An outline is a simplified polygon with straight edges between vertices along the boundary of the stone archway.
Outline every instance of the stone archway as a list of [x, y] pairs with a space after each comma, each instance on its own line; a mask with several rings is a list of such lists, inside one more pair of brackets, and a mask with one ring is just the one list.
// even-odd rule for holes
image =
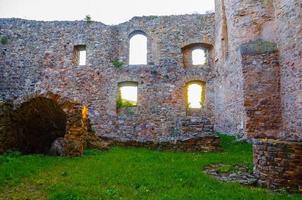
[[10, 149], [13, 148], [25, 153], [40, 153], [45, 154], [49, 153], [52, 143], [61, 137], [62, 149], [63, 149], [60, 155], [73, 156], [78, 156], [82, 155], [84, 149], [88, 123], [88, 108], [80, 103], [75, 101], [70, 100], [51, 93], [46, 94], [37, 94], [25, 97], [23, 97], [14, 103], [15, 108], [11, 115], [11, 119], [7, 120], [11, 122], [15, 139], [14, 144], [10, 144]]
[[51, 99], [43, 97], [37, 97], [31, 99], [28, 101], [21, 104], [20, 108], [17, 109], [14, 115], [15, 126], [17, 129], [16, 133], [17, 149], [24, 153], [40, 153], [47, 154], [52, 144], [57, 138], [64, 137], [66, 130], [66, 115], [65, 113], [56, 102]]

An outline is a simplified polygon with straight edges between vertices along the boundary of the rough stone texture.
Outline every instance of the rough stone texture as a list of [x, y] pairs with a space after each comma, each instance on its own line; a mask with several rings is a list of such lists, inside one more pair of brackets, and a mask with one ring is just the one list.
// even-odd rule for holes
[[[8, 45], [0, 44], [0, 95], [2, 101], [12, 101], [14, 105], [22, 101], [23, 97], [49, 92], [71, 99], [89, 107], [89, 117], [93, 128], [98, 136], [134, 144], [155, 144], [161, 141], [168, 148], [177, 148], [179, 143], [193, 145], [202, 136], [206, 138], [213, 129], [219, 131], [245, 138], [272, 138], [284, 141], [302, 142], [302, 6], [300, 0], [216, 0], [216, 14], [198, 15], [136, 17], [129, 21], [115, 26], [108, 26], [97, 22], [87, 23], [82, 21], [72, 22], [42, 22], [17, 19], [0, 19], [0, 34], [8, 37]], [[69, 116], [67, 140], [70, 144], [70, 152], [78, 155], [82, 151], [85, 132], [83, 125], [87, 123], [80, 118], [79, 109], [71, 109], [77, 111], [74, 116]], [[128, 65], [129, 56], [129, 40], [132, 34], [144, 32], [148, 39], [147, 65]], [[187, 110], [185, 96], [185, 84], [191, 81], [202, 81], [206, 83], [206, 97], [205, 106], [197, 112]], [[138, 83], [138, 107], [117, 109], [116, 104], [118, 92], [118, 82], [133, 81]], [[190, 52], [197, 47], [208, 48], [208, 63], [202, 66], [193, 66], [190, 62]], [[86, 45], [88, 63], [84, 66], [76, 66], [74, 47], [80, 45]], [[289, 183], [297, 181], [294, 176], [288, 176], [288, 183], [276, 181], [278, 187], [284, 185], [295, 190], [296, 186]], [[268, 161], [267, 167], [274, 167], [275, 163], [268, 160], [280, 158], [278, 154], [264, 154], [263, 159]], [[284, 170], [300, 170], [301, 162], [294, 166], [283, 166]], [[268, 187], [275, 187], [270, 176], [262, 176], [263, 180], [269, 182]], [[116, 59], [124, 63], [119, 70], [111, 63]], [[281, 154], [288, 154], [287, 149], [277, 147]], [[280, 162], [288, 162], [288, 158], [281, 156]], [[10, 117], [4, 117], [4, 122], [10, 124]], [[299, 150], [294, 156], [302, 155]], [[178, 143], [171, 145], [176, 138]], [[6, 124], [1, 130], [8, 129]], [[256, 164], [256, 168], [263, 164]]]
[[274, 0], [275, 16], [275, 22], [278, 36], [277, 41], [280, 53], [281, 69], [281, 89], [283, 129], [282, 136], [283, 140], [302, 141], [302, 69], [302, 6], [300, 0]]
[[243, 165], [237, 165], [233, 166], [221, 164], [212, 164], [208, 166], [207, 166], [204, 171], [208, 174], [213, 176], [219, 180], [226, 182], [237, 182], [244, 185], [250, 185], [255, 186], [257, 183], [257, 179], [254, 174], [250, 172], [247, 166]]
[[65, 151], [64, 151], [66, 143], [63, 137], [61, 137], [57, 138], [51, 145], [51, 149], [50, 147], [49, 153], [50, 155], [59, 156], [63, 156], [65, 155]]
[[85, 148], [97, 149], [101, 150], [105, 150], [110, 149], [108, 148], [112, 145], [110, 141], [106, 141], [97, 136], [96, 135], [96, 134], [92, 132], [88, 132], [87, 136], [86, 137]]
[[254, 142], [253, 148], [254, 164], [254, 172], [258, 179], [258, 183], [263, 186], [268, 187], [274, 189], [280, 189], [284, 188], [289, 191], [296, 192], [302, 192], [302, 144], [295, 142], [289, 142], [274, 140], [259, 140]]
[[113, 145], [124, 146], [143, 147], [152, 149], [172, 151], [195, 152], [207, 152], [218, 151], [222, 150], [221, 146], [220, 145], [220, 139], [218, 136], [201, 134], [203, 135], [196, 135], [193, 137], [188, 136], [174, 137], [164, 138], [160, 140], [156, 141], [142, 141], [132, 140], [120, 138], [108, 138], [102, 137], [103, 140], [111, 142]]
[[[1, 72], [0, 94], [2, 99], [18, 101], [20, 97], [29, 95], [33, 93], [40, 93], [51, 92], [62, 97], [67, 97], [89, 107], [89, 116], [93, 129], [99, 136], [128, 138], [130, 140], [141, 140], [156, 141], [160, 138], [169, 137], [173, 135], [182, 135], [181, 130], [177, 129], [176, 122], [187, 119], [187, 109], [184, 89], [187, 82], [193, 81], [204, 81], [206, 85], [206, 97], [205, 106], [195, 114], [197, 117], [209, 119], [209, 123], [214, 123], [213, 111], [214, 107], [213, 62], [214, 28], [215, 29], [214, 14], [201, 15], [165, 16], [136, 17], [129, 21], [115, 26], [108, 26], [98, 22], [87, 23], [83, 21], [69, 22], [44, 22], [15, 19], [0, 19], [0, 26], [1, 34], [9, 37], [9, 43], [1, 46]], [[141, 31], [145, 33], [148, 39], [148, 65], [128, 65], [129, 43], [129, 37], [135, 33]], [[134, 81], [138, 83], [138, 107], [117, 110], [116, 105], [118, 90], [118, 83], [125, 81]], [[208, 48], [209, 62], [205, 65], [184, 67], [183, 58], [183, 48], [189, 49], [195, 45]], [[76, 66], [73, 61], [74, 49], [75, 45], [86, 45], [87, 55], [87, 64], [83, 66]], [[112, 61], [117, 59], [125, 64], [120, 69], [115, 68]]]
[[70, 156], [81, 156], [83, 153], [86, 140], [87, 131], [88, 125], [88, 112], [87, 108], [79, 104], [72, 104], [69, 108], [67, 112], [66, 111], [67, 115], [66, 134], [64, 136], [65, 143], [64, 150], [64, 154]]
[[246, 120], [246, 129], [245, 131], [248, 138], [278, 138], [282, 125], [281, 110], [280, 87], [280, 74], [279, 53], [275, 44], [260, 40], [259, 40], [243, 44], [240, 48], [242, 59], [243, 84], [244, 94], [244, 105], [247, 119]]
[[[302, 142], [302, 100], [301, 96], [302, 42], [302, 6], [300, 0], [274, 0], [270, 1], [256, 0], [216, 0], [216, 13], [215, 60], [215, 109], [214, 113], [216, 130], [246, 138], [275, 138], [284, 142], [291, 141]], [[256, 163], [259, 158], [255, 157], [256, 172], [263, 166], [266, 170], [275, 168], [277, 161], [281, 163], [283, 171], [291, 170], [298, 175], [297, 171], [301, 170], [301, 161], [293, 165], [282, 165], [289, 162], [289, 158], [282, 156], [289, 154], [286, 149], [277, 147], [275, 154], [268, 151], [263, 154], [262, 159], [268, 163]], [[281, 174], [281, 180], [271, 172], [267, 175], [260, 173], [260, 178], [271, 188], [286, 186], [288, 190], [297, 190], [297, 185], [290, 183], [297, 183], [297, 178]], [[301, 151], [290, 154], [295, 157], [301, 156]], [[263, 142], [260, 146], [271, 146], [271, 144]], [[256, 155], [258, 150], [254, 144]]]
[[[270, 120], [261, 125], [266, 128], [266, 133], [258, 133], [265, 137], [275, 137], [283, 140], [302, 141], [302, 117], [301, 89], [302, 33], [302, 27], [301, 22], [302, 18], [301, 3], [299, 0], [276, 0], [270, 1], [256, 0], [238, 0], [234, 1], [228, 0], [216, 0], [216, 14], [215, 18], [216, 28], [215, 51], [215, 69], [217, 73], [215, 80], [215, 128], [220, 131], [241, 136], [246, 138], [249, 133], [249, 127], [255, 126], [254, 121], [249, 118], [249, 109], [246, 109], [246, 95], [254, 88], [246, 89], [246, 75], [253, 72], [253, 67], [244, 66], [253, 62], [257, 62], [258, 69], [262, 68], [263, 70], [271, 64], [275, 66], [279, 61], [279, 68], [272, 72], [275, 76], [275, 80], [280, 82], [278, 87], [280, 87], [279, 92], [274, 91], [275, 95], [280, 94], [272, 103], [276, 106], [280, 104], [281, 113], [280, 122], [281, 127], [272, 127]], [[259, 55], [254, 58], [250, 54], [249, 63], [246, 63], [244, 56], [248, 53], [241, 53], [242, 45], [260, 40], [265, 43], [272, 42], [278, 47], [278, 54], [266, 56], [256, 52], [253, 53]], [[265, 90], [265, 80], [257, 87], [261, 90]], [[276, 112], [267, 112], [265, 117], [275, 116]], [[270, 77], [261, 77], [264, 79], [270, 81]], [[267, 47], [259, 45], [265, 49]], [[266, 111], [272, 110], [272, 107]], [[275, 63], [271, 63], [274, 59]]]
[[[13, 104], [1, 103], [0, 122], [0, 141], [1, 153], [11, 149], [15, 149], [27, 153], [49, 153], [49, 151], [58, 153], [58, 149], [54, 147], [57, 139], [64, 136], [64, 155], [69, 156], [77, 156], [82, 155], [86, 140], [88, 128], [88, 108], [78, 103], [51, 93], [47, 93], [45, 94], [35, 94], [21, 98], [14, 103], [15, 109], [13, 109]], [[58, 116], [58, 112], [62, 112]]]
[[15, 148], [16, 140], [16, 130], [12, 127], [14, 126], [13, 117], [13, 105], [9, 103], [0, 102], [0, 153], [4, 153], [6, 150]]

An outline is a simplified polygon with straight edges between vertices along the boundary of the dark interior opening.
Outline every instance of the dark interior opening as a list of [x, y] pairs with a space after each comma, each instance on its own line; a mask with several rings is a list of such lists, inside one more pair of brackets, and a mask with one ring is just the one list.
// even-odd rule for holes
[[56, 102], [50, 99], [42, 97], [38, 97], [32, 99], [29, 101], [22, 104], [20, 108], [16, 111], [15, 118], [16, 125], [17, 131], [17, 142], [18, 150], [24, 153], [38, 153], [47, 154], [54, 140], [55, 140], [59, 137], [64, 137], [66, 130], [66, 115]]

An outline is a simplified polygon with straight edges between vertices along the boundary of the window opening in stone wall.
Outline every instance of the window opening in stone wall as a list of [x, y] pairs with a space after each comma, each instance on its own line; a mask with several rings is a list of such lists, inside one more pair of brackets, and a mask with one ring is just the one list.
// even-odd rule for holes
[[138, 96], [137, 98], [138, 88], [138, 84], [135, 82], [122, 82], [124, 83], [119, 83], [118, 88], [119, 91], [117, 105], [118, 108], [128, 107], [132, 107], [137, 106], [137, 102]]
[[146, 65], [147, 63], [147, 38], [145, 35], [141, 34], [136, 34], [130, 38], [129, 58], [129, 64], [132, 65], [140, 65], [138, 64]]
[[86, 46], [84, 45], [78, 45], [74, 47], [74, 63], [77, 65], [86, 65], [86, 54], [87, 54], [86, 50]]
[[206, 64], [206, 55], [204, 50], [202, 49], [194, 49], [192, 52], [192, 64], [195, 65], [202, 65]]
[[200, 109], [204, 105], [205, 97], [205, 88], [203, 83], [201, 82], [192, 82], [187, 85], [187, 96], [188, 108], [196, 109]]

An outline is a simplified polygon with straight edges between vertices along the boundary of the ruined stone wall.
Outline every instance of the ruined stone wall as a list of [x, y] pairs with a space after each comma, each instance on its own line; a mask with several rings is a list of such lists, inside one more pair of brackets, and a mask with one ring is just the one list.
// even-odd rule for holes
[[253, 140], [254, 172], [258, 179], [260, 185], [274, 189], [284, 188], [289, 191], [301, 192], [301, 145], [302, 137], [301, 130], [302, 126], [301, 109], [302, 103], [301, 99], [302, 27], [302, 5], [300, 0], [276, 0], [272, 1], [260, 0], [216, 0], [216, 32], [215, 49], [216, 53], [215, 68], [217, 72], [216, 81], [215, 113], [217, 129], [227, 133], [234, 133], [242, 137], [247, 137]]
[[247, 117], [244, 105], [244, 82], [242, 68], [240, 49], [240, 45], [252, 40], [263, 38], [265, 40], [274, 41], [275, 37], [271, 30], [273, 17], [271, 1], [238, 0], [234, 1], [228, 0], [216, 0], [216, 29], [215, 50], [216, 54], [215, 61], [215, 69], [217, 73], [215, 84], [215, 118], [216, 120], [215, 125], [217, 130], [226, 133], [233, 134], [246, 138], [246, 121]]
[[[185, 101], [185, 86], [187, 82], [194, 80], [206, 81], [206, 98], [205, 107], [193, 116], [200, 119], [204, 118], [213, 123], [214, 99], [213, 62], [214, 28], [215, 30], [214, 14], [207, 15], [191, 15], [160, 17], [153, 16], [147, 17], [136, 17], [129, 21], [119, 25], [109, 26], [96, 22], [88, 23], [83, 21], [73, 22], [42, 22], [17, 19], [0, 19], [0, 34], [8, 37], [8, 44], [0, 45], [1, 55], [0, 91], [1, 99], [19, 101], [20, 97], [34, 94], [49, 92], [78, 101], [89, 107], [89, 117], [93, 127], [98, 135], [111, 138], [143, 140], [152, 141], [174, 136], [181, 135], [181, 131], [176, 124], [188, 118]], [[128, 65], [129, 56], [129, 36], [136, 31], [143, 31], [148, 39], [148, 65]], [[138, 106], [117, 112], [116, 104], [118, 93], [118, 83], [124, 81], [134, 81], [138, 83]], [[209, 49], [209, 61], [207, 65], [199, 66], [191, 66], [184, 68], [183, 61], [182, 48], [195, 43], [206, 45]], [[86, 45], [87, 55], [87, 64], [83, 66], [74, 65], [73, 58], [75, 45]], [[123, 67], [115, 68], [111, 61], [118, 60], [123, 61]]]
[[[301, 37], [301, 4], [298, 0], [286, 1], [238, 0], [234, 1], [224, 0], [216, 0], [216, 10], [215, 69], [217, 73], [215, 84], [215, 125], [217, 130], [227, 133], [233, 133], [245, 137], [249, 134], [247, 127], [252, 126], [254, 122], [250, 121], [250, 116], [247, 115], [248, 111], [244, 103], [248, 94], [254, 88], [244, 88], [244, 84], [246, 80], [243, 73], [243, 67], [242, 56], [240, 52], [240, 46], [260, 39], [265, 42], [270, 42], [277, 46], [279, 53], [278, 57], [274, 58], [275, 62], [280, 62], [280, 73], [279, 71], [280, 80], [276, 79], [277, 82], [280, 81], [280, 96], [275, 101], [271, 103], [282, 108], [282, 115], [280, 118], [282, 126], [277, 132], [278, 127], [272, 127], [272, 132], [274, 132], [276, 138], [288, 140], [301, 140], [301, 101], [300, 86], [301, 78], [299, 73], [301, 72]], [[266, 117], [274, 116], [274, 112], [267, 112]], [[261, 126], [270, 126], [268, 123]], [[267, 136], [272, 137], [271, 133]]]
[[302, 22], [302, 2], [299, 0], [274, 0], [275, 15], [276, 29], [278, 37], [277, 38], [277, 42], [280, 53], [281, 73], [281, 87], [282, 109], [283, 130], [281, 138], [294, 141], [302, 141]]
[[255, 175], [259, 178], [258, 182], [260, 185], [274, 189], [280, 189], [284, 188], [289, 191], [296, 192], [302, 192], [302, 156], [302, 144], [297, 142], [283, 142], [275, 140], [256, 140], [253, 146], [254, 155], [253, 153], [255, 167], [254, 168]]

